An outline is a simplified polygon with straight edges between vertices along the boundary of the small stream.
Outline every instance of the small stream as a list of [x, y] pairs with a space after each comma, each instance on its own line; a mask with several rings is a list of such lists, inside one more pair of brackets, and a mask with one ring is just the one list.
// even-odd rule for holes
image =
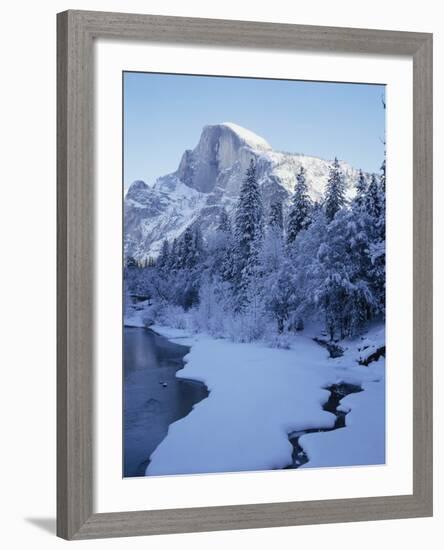
[[324, 405], [322, 409], [336, 415], [335, 425], [331, 428], [313, 429], [302, 430], [297, 432], [293, 432], [289, 434], [289, 442], [293, 445], [292, 460], [292, 464], [286, 467], [289, 469], [295, 469], [305, 464], [309, 461], [308, 457], [299, 443], [299, 438], [303, 435], [310, 433], [321, 432], [326, 432], [343, 428], [345, 427], [345, 420], [346, 412], [338, 410], [339, 402], [346, 396], [353, 393], [357, 393], [363, 391], [361, 387], [356, 385], [344, 383], [334, 384], [325, 388], [330, 392], [330, 397]]
[[183, 357], [189, 352], [189, 347], [174, 343], [148, 329], [124, 327], [124, 366], [123, 421], [124, 426], [123, 443], [123, 477], [144, 476], [150, 455], [165, 437], [170, 424], [188, 415], [194, 405], [209, 395], [205, 385], [199, 382], [175, 378], [176, 372], [184, 366]]

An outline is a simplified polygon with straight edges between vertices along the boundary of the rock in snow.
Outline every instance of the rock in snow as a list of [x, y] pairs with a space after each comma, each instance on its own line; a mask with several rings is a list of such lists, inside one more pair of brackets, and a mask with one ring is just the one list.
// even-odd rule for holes
[[[204, 236], [216, 226], [222, 206], [230, 212], [235, 205], [246, 170], [252, 157], [256, 164], [258, 180], [266, 207], [278, 197], [287, 202], [293, 192], [298, 171], [304, 166], [311, 197], [315, 200], [321, 198], [328, 178], [331, 161], [295, 153], [277, 152], [261, 137], [246, 129], [230, 122], [204, 126], [199, 142], [195, 148], [184, 152], [176, 172], [158, 178], [151, 186], [139, 180], [133, 182], [126, 194], [124, 208], [124, 256], [144, 260], [151, 256], [156, 257], [165, 238], [171, 241], [182, 234], [190, 224], [200, 223]], [[359, 172], [342, 160], [340, 164], [350, 195]]]

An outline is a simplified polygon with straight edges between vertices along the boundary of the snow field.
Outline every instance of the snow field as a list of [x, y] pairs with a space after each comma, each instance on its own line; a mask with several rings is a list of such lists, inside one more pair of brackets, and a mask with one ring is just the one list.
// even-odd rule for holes
[[[242, 344], [155, 325], [154, 330], [169, 338], [191, 345], [184, 369], [177, 372], [177, 377], [199, 381], [206, 384], [210, 392], [209, 397], [196, 405], [189, 415], [170, 425], [167, 436], [155, 450], [146, 471], [146, 475], [184, 474], [279, 469], [292, 463], [292, 446], [288, 439], [288, 434], [295, 431], [334, 427], [336, 416], [322, 409], [330, 394], [325, 388], [333, 383], [346, 382], [361, 385], [365, 391], [343, 398], [340, 407], [349, 411], [345, 428], [325, 433], [304, 434], [299, 441], [310, 460], [304, 467], [335, 466], [384, 463], [385, 457], [385, 418], [384, 359], [367, 367], [359, 366], [354, 359], [357, 355], [360, 340], [348, 342], [348, 349], [342, 358], [331, 360], [326, 351], [305, 335], [296, 335], [289, 350], [271, 349], [260, 343]], [[381, 341], [383, 330], [376, 328], [366, 338]]]

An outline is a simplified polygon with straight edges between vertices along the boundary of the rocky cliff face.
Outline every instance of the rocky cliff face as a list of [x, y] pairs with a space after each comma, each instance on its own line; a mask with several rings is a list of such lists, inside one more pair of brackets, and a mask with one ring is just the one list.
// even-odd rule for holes
[[[250, 131], [232, 123], [204, 126], [198, 145], [194, 149], [185, 151], [176, 172], [158, 178], [152, 187], [139, 180], [133, 183], [126, 194], [124, 208], [124, 256], [142, 260], [158, 254], [163, 239], [171, 240], [177, 237], [191, 224], [200, 223], [204, 235], [216, 226], [221, 208], [225, 207], [229, 213], [234, 208], [245, 173], [251, 158], [255, 161], [258, 179], [266, 209], [278, 196], [287, 203], [294, 189], [297, 173], [302, 165], [306, 171], [306, 178], [312, 198], [319, 199], [323, 194], [329, 173], [330, 161], [298, 154], [277, 152], [262, 138]], [[350, 192], [359, 172], [344, 162], [340, 162]]]

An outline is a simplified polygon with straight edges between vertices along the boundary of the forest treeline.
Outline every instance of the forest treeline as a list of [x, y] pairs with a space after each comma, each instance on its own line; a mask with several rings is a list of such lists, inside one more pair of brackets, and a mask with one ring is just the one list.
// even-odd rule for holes
[[361, 170], [355, 184], [354, 198], [347, 201], [345, 181], [337, 158], [331, 165], [324, 196], [319, 202], [310, 199], [304, 167], [299, 170], [290, 204], [285, 210], [282, 201], [272, 202], [269, 208], [265, 209], [253, 159], [244, 177], [236, 207], [230, 214], [222, 208], [215, 230], [203, 238], [198, 222], [189, 226], [179, 238], [171, 242], [164, 240], [158, 259], [142, 267], [129, 257], [126, 262], [124, 275], [127, 295], [147, 296], [151, 304], [147, 314], [152, 319], [176, 326], [186, 323], [196, 330], [240, 341], [268, 340], [273, 333], [278, 339], [292, 331], [302, 330], [308, 320], [322, 321], [330, 340], [337, 340], [358, 335], [370, 320], [385, 317], [385, 195], [386, 173], [384, 160], [379, 175], [366, 176]]

